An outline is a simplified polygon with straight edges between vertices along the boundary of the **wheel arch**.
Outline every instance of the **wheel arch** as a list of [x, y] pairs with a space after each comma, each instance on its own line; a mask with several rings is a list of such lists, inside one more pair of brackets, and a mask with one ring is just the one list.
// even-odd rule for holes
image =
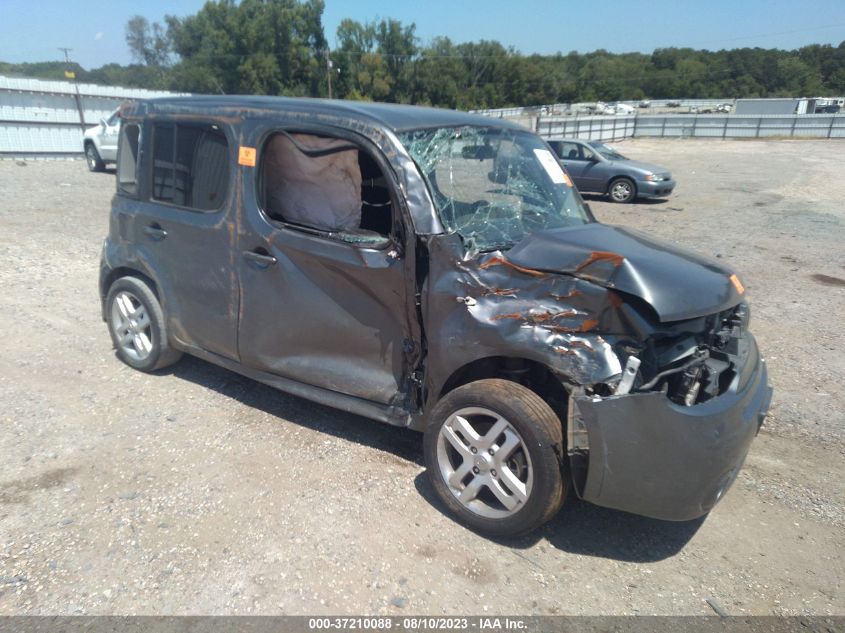
[[610, 177], [606, 189], [606, 193], [610, 193], [611, 185], [616, 181], [622, 179], [626, 180], [632, 183], [635, 191], [638, 191], [637, 183], [636, 178], [631, 175], [622, 173], [618, 173]]
[[568, 392], [563, 379], [548, 366], [538, 361], [520, 357], [500, 356], [489, 356], [471, 361], [456, 369], [443, 383], [436, 395], [434, 402], [438, 401], [455, 389], [469, 383], [479, 380], [493, 378], [505, 379], [522, 385], [532, 390], [545, 400], [561, 420], [561, 424], [565, 424], [568, 399]]
[[123, 277], [134, 277], [144, 282], [149, 286], [155, 297], [162, 305], [162, 296], [158, 284], [151, 276], [140, 270], [125, 266], [120, 266], [112, 269], [102, 277], [100, 288], [100, 295], [102, 307], [103, 320], [106, 320], [106, 298], [110, 289], [114, 282]]

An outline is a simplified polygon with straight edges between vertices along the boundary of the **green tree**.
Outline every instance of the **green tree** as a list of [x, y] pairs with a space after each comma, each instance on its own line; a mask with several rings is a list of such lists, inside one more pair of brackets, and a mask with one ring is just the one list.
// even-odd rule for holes
[[323, 6], [322, 0], [244, 0], [237, 4], [232, 0], [208, 1], [197, 14], [183, 18], [167, 17], [168, 29], [176, 52], [181, 59], [174, 69], [173, 83], [179, 90], [263, 94], [316, 95], [326, 94], [324, 65], [320, 62], [327, 48], [321, 21]]
[[338, 45], [332, 57], [341, 76], [338, 84], [340, 96], [352, 96], [382, 101], [409, 102], [413, 100], [413, 59], [417, 52], [417, 43], [414, 24], [403, 26], [400, 21], [390, 19], [362, 24], [349, 18], [340, 22], [336, 33]]
[[125, 38], [132, 57], [138, 64], [162, 68], [169, 66], [171, 61], [172, 47], [172, 42], [166, 28], [157, 22], [151, 23], [144, 17], [140, 15], [134, 15], [127, 23], [125, 31]]
[[[525, 55], [489, 40], [457, 43], [445, 37], [436, 37], [426, 45], [420, 45], [414, 24], [406, 25], [391, 18], [364, 23], [344, 18], [337, 29], [337, 46], [331, 54], [334, 95], [344, 98], [416, 103], [467, 109], [603, 100], [607, 101], [649, 98], [727, 98], [779, 96], [837, 96], [845, 94], [845, 41], [836, 46], [812, 44], [793, 51], [753, 48], [712, 51], [684, 48], [658, 48], [650, 54], [614, 54], [601, 50], [581, 54]], [[239, 93], [320, 96], [327, 95], [327, 44], [322, 26], [323, 0], [210, 0], [195, 14], [183, 18], [165, 17], [166, 27], [136, 15], [126, 24], [126, 40], [135, 63], [129, 66], [111, 64], [89, 71], [75, 65], [79, 81], [207, 93]], [[0, 64], [0, 73], [63, 80], [66, 63]]]

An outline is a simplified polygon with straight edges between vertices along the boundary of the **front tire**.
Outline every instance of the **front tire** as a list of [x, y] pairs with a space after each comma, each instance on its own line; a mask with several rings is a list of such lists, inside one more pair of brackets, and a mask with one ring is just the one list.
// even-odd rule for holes
[[106, 297], [107, 319], [110, 334], [118, 356], [124, 363], [140, 371], [151, 372], [175, 363], [181, 356], [181, 352], [172, 348], [168, 340], [165, 321], [160, 303], [151, 289], [144, 281], [134, 277], [123, 277], [113, 282]]
[[636, 197], [637, 193], [636, 185], [630, 178], [620, 177], [613, 180], [608, 187], [608, 193], [612, 201], [618, 203], [632, 203]]
[[508, 380], [486, 379], [464, 385], [447, 394], [433, 409], [424, 437], [424, 455], [429, 478], [439, 498], [459, 521], [478, 532], [497, 537], [515, 536], [533, 530], [549, 520], [560, 509], [568, 488], [568, 477], [564, 475], [562, 430], [559, 418], [542, 398], [528, 388]]
[[88, 141], [85, 146], [85, 151], [86, 161], [89, 171], [94, 172], [102, 172], [105, 168], [105, 164], [102, 160], [94, 144]]

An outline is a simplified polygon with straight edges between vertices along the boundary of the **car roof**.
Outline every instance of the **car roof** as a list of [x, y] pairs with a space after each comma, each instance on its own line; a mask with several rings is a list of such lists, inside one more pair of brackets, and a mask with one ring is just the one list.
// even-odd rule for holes
[[232, 114], [232, 110], [247, 110], [263, 114], [294, 112], [333, 116], [386, 128], [395, 132], [427, 128], [469, 126], [495, 127], [524, 130], [525, 128], [513, 122], [454, 110], [398, 104], [324, 99], [237, 95], [166, 97], [140, 101], [127, 108], [129, 114], [143, 115], [149, 113], [174, 113], [186, 114], [186, 110], [194, 110], [203, 114]]

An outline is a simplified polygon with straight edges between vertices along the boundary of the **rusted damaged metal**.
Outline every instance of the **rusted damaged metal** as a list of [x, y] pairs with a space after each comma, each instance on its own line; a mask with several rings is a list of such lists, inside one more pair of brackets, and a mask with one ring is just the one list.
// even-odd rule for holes
[[[423, 306], [424, 320], [429, 341], [426, 373], [430, 396], [436, 393], [452, 373], [467, 363], [487, 357], [509, 356], [537, 361], [549, 366], [567, 383], [586, 384], [611, 381], [621, 373], [621, 366], [613, 348], [616, 338], [612, 336], [587, 340], [582, 335], [599, 327], [600, 317], [612, 328], [619, 321], [609, 297], [614, 292], [574, 277], [544, 273], [521, 266], [510, 266], [501, 251], [466, 257], [458, 236], [434, 236], [428, 241], [430, 270], [429, 287]], [[454, 301], [454, 297], [468, 294], [476, 300], [472, 307]], [[509, 287], [509, 293], [490, 293], [489, 288]], [[470, 339], [461, 333], [474, 332]]]
[[572, 298], [580, 294], [581, 293], [577, 290], [572, 289], [569, 293], [563, 295], [551, 293], [550, 292], [549, 296], [556, 300], [561, 301]]
[[531, 313], [523, 314], [517, 313], [497, 315], [492, 317], [493, 320], [508, 319], [520, 319], [527, 323], [534, 324], [544, 323], [550, 320], [571, 317], [577, 315], [576, 310], [565, 310], [554, 313], [550, 311], [546, 311], [538, 313]]
[[717, 312], [738, 304], [743, 298], [730, 280], [731, 271], [722, 264], [653, 238], [645, 233], [631, 229], [588, 222], [579, 226], [543, 231], [528, 236], [507, 253], [507, 259], [514, 265], [538, 271], [571, 275], [638, 297], [648, 303], [662, 322], [683, 320]]
[[548, 274], [525, 267], [519, 266], [509, 261], [503, 256], [495, 256], [497, 257], [492, 257], [478, 267], [483, 270], [495, 266], [502, 265], [507, 266], [519, 272], [531, 275], [537, 277], [544, 277]]
[[515, 296], [519, 289], [513, 288], [504, 289], [492, 288], [485, 288], [483, 294], [489, 294], [499, 296]]
[[593, 251], [585, 261], [578, 265], [575, 269], [576, 272], [579, 272], [585, 268], [596, 262], [604, 261], [608, 261], [615, 267], [619, 266], [624, 262], [624, 257], [616, 253], [601, 251]]

